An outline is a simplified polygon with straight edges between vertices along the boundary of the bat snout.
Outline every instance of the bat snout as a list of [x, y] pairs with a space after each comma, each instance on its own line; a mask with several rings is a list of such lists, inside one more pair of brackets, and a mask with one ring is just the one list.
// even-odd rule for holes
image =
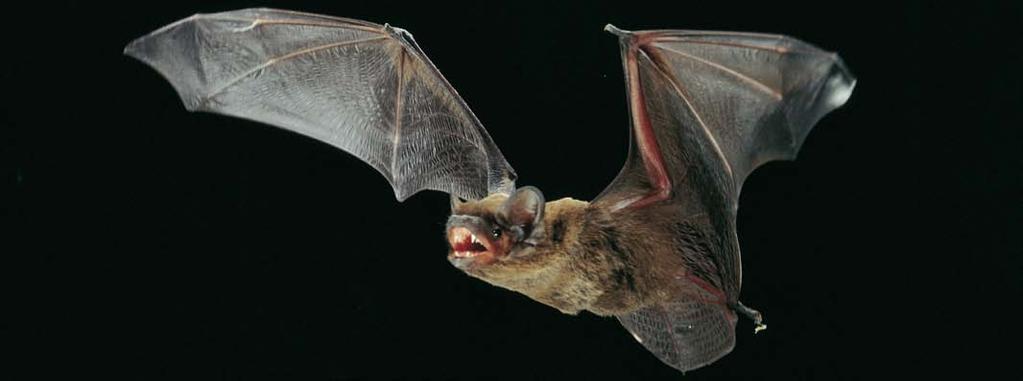
[[473, 257], [490, 251], [489, 242], [485, 239], [481, 239], [471, 230], [465, 227], [458, 226], [450, 229], [448, 235], [448, 241], [454, 256], [459, 257]]
[[487, 265], [495, 261], [499, 254], [497, 250], [499, 246], [498, 242], [493, 241], [488, 233], [488, 224], [480, 218], [472, 216], [452, 216], [448, 223], [446, 237], [450, 248], [448, 259], [457, 268], [464, 270], [474, 267]]

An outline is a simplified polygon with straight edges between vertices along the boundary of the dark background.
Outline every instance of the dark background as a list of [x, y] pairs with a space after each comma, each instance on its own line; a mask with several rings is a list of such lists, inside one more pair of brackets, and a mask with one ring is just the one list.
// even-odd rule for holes
[[2, 34], [2, 197], [0, 341], [8, 351], [0, 360], [0, 373], [46, 379], [62, 374], [144, 379], [273, 378], [291, 379], [420, 378], [678, 379], [682, 376], [647, 353], [614, 320], [587, 314], [568, 316], [521, 296], [467, 277], [448, 264], [442, 226], [447, 216], [447, 195], [427, 191], [399, 205], [382, 177], [357, 159], [311, 139], [243, 120], [185, 112], [172, 88], [151, 69], [120, 54], [127, 41], [194, 13], [269, 6], [390, 23], [411, 30], [428, 55], [471, 106], [521, 176], [519, 184], [539, 186], [550, 200], [566, 196], [590, 200], [615, 176], [627, 152], [627, 107], [616, 39], [600, 30], [608, 21], [624, 29], [669, 28], [743, 30], [789, 34], [840, 53], [860, 81], [848, 104], [822, 120], [805, 143], [797, 161], [768, 164], [746, 180], [738, 219], [745, 273], [742, 300], [764, 312], [771, 329], [754, 336], [749, 321], [739, 320], [735, 351], [714, 364], [687, 374], [686, 379], [838, 379], [938, 375], [1018, 377], [1023, 271], [1021, 232], [1021, 26], [1023, 2], [970, 2], [960, 7], [937, 7], [916, 2], [866, 7], [854, 2], [672, 2], [666, 5], [631, 2], [450, 5], [379, 2], [175, 2], [117, 6], [40, 2], [37, 9], [5, 12]]

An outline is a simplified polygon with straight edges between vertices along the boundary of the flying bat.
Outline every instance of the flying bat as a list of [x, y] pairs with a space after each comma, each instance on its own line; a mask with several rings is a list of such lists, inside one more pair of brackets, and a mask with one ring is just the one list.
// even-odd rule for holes
[[744, 179], [758, 166], [772, 160], [793, 159], [812, 126], [827, 113], [847, 102], [856, 81], [837, 55], [790, 37], [770, 34], [679, 30], [624, 31], [608, 24], [605, 29], [619, 38], [631, 121], [629, 151], [619, 175], [591, 202], [567, 198], [547, 202], [539, 188], [515, 186], [517, 175], [474, 114], [405, 30], [358, 20], [271, 9], [250, 9], [190, 16], [131, 42], [124, 52], [154, 68], [172, 84], [188, 110], [218, 113], [266, 123], [331, 144], [367, 162], [389, 181], [399, 202], [426, 188], [451, 194], [451, 213], [446, 226], [449, 262], [469, 275], [522, 294], [570, 315], [586, 310], [601, 316], [614, 316], [643, 346], [665, 363], [683, 372], [706, 365], [732, 351], [738, 314], [752, 318], [758, 330], [765, 328], [760, 313], [740, 303], [741, 265], [736, 230], [737, 203]]

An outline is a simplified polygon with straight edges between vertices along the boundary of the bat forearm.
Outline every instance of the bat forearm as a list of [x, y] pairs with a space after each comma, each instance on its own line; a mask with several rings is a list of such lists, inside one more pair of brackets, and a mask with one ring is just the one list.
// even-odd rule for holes
[[[627, 78], [632, 122], [636, 146], [640, 152], [651, 189], [646, 195], [632, 199], [621, 205], [616, 206], [617, 209], [626, 208], [639, 208], [670, 198], [672, 184], [663, 159], [663, 154], [657, 140], [646, 106], [646, 101], [639, 68], [639, 55], [644, 54], [637, 44], [629, 44], [625, 49], [625, 63], [627, 67]], [[616, 29], [625, 38], [635, 38], [635, 36]]]

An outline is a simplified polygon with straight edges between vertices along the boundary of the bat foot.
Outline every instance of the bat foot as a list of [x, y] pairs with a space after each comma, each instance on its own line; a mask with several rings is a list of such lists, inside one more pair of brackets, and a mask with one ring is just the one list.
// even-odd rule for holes
[[767, 325], [763, 321], [763, 314], [756, 310], [746, 306], [738, 301], [732, 305], [733, 310], [734, 310], [753, 320], [754, 326], [754, 334], [767, 329]]

